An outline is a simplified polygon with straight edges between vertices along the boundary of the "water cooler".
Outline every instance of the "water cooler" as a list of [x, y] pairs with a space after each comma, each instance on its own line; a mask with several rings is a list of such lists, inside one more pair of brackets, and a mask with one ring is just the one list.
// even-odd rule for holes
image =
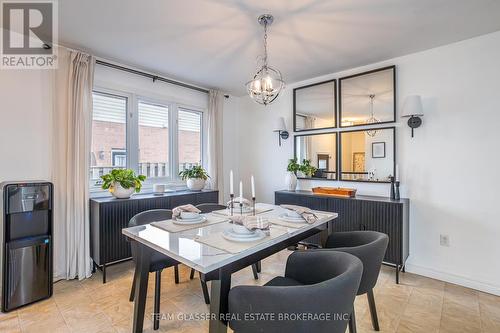
[[53, 264], [52, 256], [53, 208], [53, 185], [48, 182], [5, 182], [0, 184], [1, 199], [0, 236], [1, 243], [0, 252], [1, 286], [0, 284], [1, 306], [2, 312], [7, 312], [23, 306], [52, 296]]

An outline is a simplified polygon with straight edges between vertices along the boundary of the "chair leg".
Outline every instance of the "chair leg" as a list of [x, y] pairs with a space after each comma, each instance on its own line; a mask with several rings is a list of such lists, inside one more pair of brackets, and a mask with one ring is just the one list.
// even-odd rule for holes
[[195, 270], [193, 269], [191, 269], [190, 276], [190, 280], [194, 279]]
[[132, 284], [131, 291], [129, 299], [130, 302], [133, 302], [134, 301], [135, 291], [135, 286], [136, 282], [135, 284], [136, 278], [136, 273], [134, 270], [134, 274]]
[[254, 279], [257, 280], [259, 279], [258, 273], [258, 269], [256, 264], [252, 264], [251, 268], [252, 266], [252, 268]]
[[349, 328], [349, 333], [355, 333], [357, 332], [356, 325], [355, 312], [354, 307], [350, 317], [348, 326]]
[[206, 304], [210, 304], [210, 296], [208, 290], [207, 284], [204, 278], [202, 278], [202, 273], [199, 273], [200, 280], [201, 286], [203, 293], [204, 299]]
[[257, 271], [259, 273], [261, 273], [261, 261], [259, 261], [256, 263]]
[[179, 284], [179, 272], [178, 265], [175, 265], [174, 268], [174, 274], [175, 284]]
[[379, 327], [378, 319], [376, 307], [373, 290], [372, 288], [367, 294], [368, 298], [369, 307], [371, 316], [372, 324], [375, 331], [379, 331], [380, 330]]
[[158, 330], [159, 328], [160, 307], [160, 303], [161, 283], [161, 270], [157, 271], [156, 272], [155, 286], [154, 305], [154, 330]]

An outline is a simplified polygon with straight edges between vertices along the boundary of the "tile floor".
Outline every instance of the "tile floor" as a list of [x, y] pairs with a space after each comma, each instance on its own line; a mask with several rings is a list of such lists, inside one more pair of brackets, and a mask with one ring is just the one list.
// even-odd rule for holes
[[[500, 333], [500, 297], [408, 273], [402, 274], [401, 284], [396, 285], [394, 281], [394, 270], [388, 267], [383, 267], [375, 292], [381, 332], [454, 332]], [[133, 267], [131, 261], [108, 268], [108, 283], [102, 285], [99, 271], [91, 278], [84, 281], [59, 281], [54, 286], [54, 296], [49, 299], [7, 314], [0, 313], [0, 332], [11, 333], [18, 332], [53, 333], [80, 332], [84, 333], [103, 332], [130, 332], [133, 306], [128, 300], [133, 273]], [[203, 300], [198, 278], [189, 281], [189, 269], [183, 266], [180, 270], [181, 274], [181, 284], [175, 285], [173, 281], [173, 269], [164, 270], [162, 277], [162, 293], [161, 312], [173, 314], [174, 320], [161, 320], [159, 332], [208, 332], [208, 323], [201, 321], [180, 321], [174, 317], [179, 313], [206, 313], [208, 309]], [[233, 285], [248, 284], [263, 284], [275, 276], [283, 274], [288, 251], [283, 251], [263, 261], [262, 266], [263, 271], [258, 281], [254, 281], [249, 267], [233, 275]], [[355, 303], [358, 332], [374, 332], [371, 325], [366, 296], [358, 296]], [[154, 275], [150, 274], [150, 280], [146, 313], [152, 313], [153, 301]], [[145, 332], [153, 332], [151, 317], [145, 321]]]

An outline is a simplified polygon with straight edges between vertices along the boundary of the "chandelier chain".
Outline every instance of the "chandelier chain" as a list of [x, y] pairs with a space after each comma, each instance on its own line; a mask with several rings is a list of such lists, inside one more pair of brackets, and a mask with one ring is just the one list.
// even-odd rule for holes
[[264, 66], [267, 67], [267, 60], [268, 56], [267, 51], [267, 37], [268, 39], [267, 30], [267, 21], [265, 21], [264, 24]]

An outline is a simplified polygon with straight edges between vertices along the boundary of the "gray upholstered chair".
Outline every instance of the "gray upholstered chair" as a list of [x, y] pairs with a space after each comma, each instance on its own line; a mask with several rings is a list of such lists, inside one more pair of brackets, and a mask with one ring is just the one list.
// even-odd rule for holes
[[[228, 323], [235, 333], [264, 332], [268, 333], [319, 332], [340, 333], [345, 331], [353, 306], [354, 299], [359, 286], [363, 269], [361, 261], [353, 255], [341, 252], [320, 250], [295, 251], [289, 257], [287, 262], [285, 276], [274, 278], [264, 286], [238, 286], [231, 289], [229, 295], [229, 313], [232, 320]], [[274, 316], [274, 320], [251, 320], [251, 315], [258, 313]], [[308, 314], [320, 318], [326, 314], [330, 314], [331, 318], [323, 317], [324, 320], [309, 320], [294, 316]], [[283, 316], [288, 316], [291, 320], [286, 320]]]
[[[151, 272], [155, 272], [155, 284], [154, 307], [154, 313], [159, 315], [160, 309], [160, 300], [161, 274], [162, 270], [174, 266], [175, 284], [179, 284], [179, 277], [178, 266], [179, 262], [156, 251], [154, 251], [151, 259], [149, 271]], [[172, 215], [172, 211], [167, 209], [153, 209], [155, 210], [150, 210], [139, 213], [132, 217], [127, 226], [132, 227], [147, 224], [152, 222], [171, 219]], [[132, 257], [135, 263], [137, 259], [137, 245], [135, 241], [131, 241], [131, 247]], [[130, 301], [134, 301], [135, 287], [135, 273], [134, 275], [130, 297]], [[158, 315], [154, 315], [154, 330], [159, 329], [159, 320]]]
[[[379, 326], [373, 291], [377, 281], [381, 267], [382, 262], [389, 242], [389, 237], [383, 233], [372, 231], [354, 231], [352, 232], [336, 232], [330, 235], [326, 242], [325, 248], [332, 249], [352, 254], [359, 258], [363, 264], [363, 272], [361, 282], [358, 290], [357, 295], [367, 294], [373, 328], [379, 332]], [[352, 317], [349, 324], [349, 328], [350, 332], [354, 333], [356, 329], [355, 315], [353, 309]]]
[[[208, 289], [207, 282], [215, 279], [217, 274], [210, 274], [212, 273], [205, 274], [199, 273], [200, 281], [204, 297], [205, 303], [210, 305], [210, 298]], [[210, 213], [214, 211], [226, 209], [228, 207], [220, 204], [208, 203], [204, 203], [196, 206], [202, 213]], [[260, 262], [252, 265], [252, 269], [254, 277], [254, 279], [258, 280], [258, 274], [260, 271]], [[193, 279], [195, 271], [194, 269], [191, 269], [190, 278]]]

